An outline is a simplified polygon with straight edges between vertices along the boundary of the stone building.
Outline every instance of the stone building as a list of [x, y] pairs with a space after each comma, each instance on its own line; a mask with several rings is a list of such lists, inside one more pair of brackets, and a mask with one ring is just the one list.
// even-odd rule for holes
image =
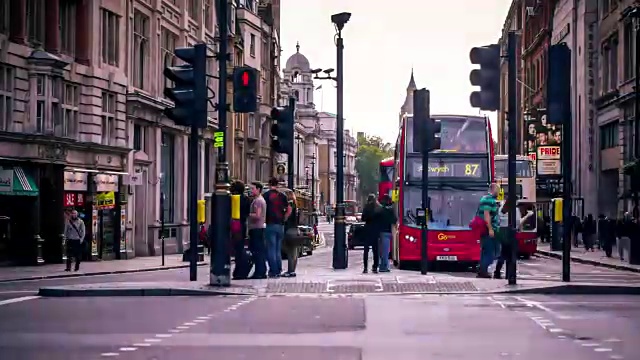
[[[169, 103], [162, 95], [166, 82], [162, 74], [163, 67], [176, 64], [173, 49], [203, 42], [210, 44], [213, 55], [218, 43], [214, 0], [176, 2], [165, 0], [115, 0], [104, 2], [85, 0], [14, 0], [1, 2], [3, 16], [0, 21], [0, 70], [2, 77], [0, 131], [0, 178], [8, 184], [0, 187], [0, 219], [11, 219], [13, 231], [11, 244], [0, 244], [0, 261], [37, 262], [39, 247], [45, 262], [62, 262], [64, 208], [76, 208], [84, 217], [88, 231], [87, 254], [107, 259], [159, 253], [159, 230], [162, 219], [166, 225], [167, 251], [181, 251], [188, 240], [187, 167], [188, 131], [164, 118], [162, 111]], [[271, 174], [266, 115], [274, 102], [278, 83], [279, 27], [279, 2], [232, 1], [229, 46], [234, 65], [249, 64], [261, 71], [260, 113], [243, 117], [229, 113], [228, 160], [233, 165], [231, 175], [243, 180], [265, 179]], [[212, 192], [216, 153], [211, 140], [219, 119], [210, 107], [209, 128], [202, 132], [199, 194]], [[208, 65], [209, 87], [217, 92], [217, 63], [212, 59]], [[161, 195], [165, 200], [162, 214], [160, 208]], [[18, 206], [2, 206], [9, 202]]]
[[128, 59], [127, 48], [126, 1], [99, 2], [87, 0], [13, 0], [0, 2], [4, 16], [0, 17], [0, 115], [0, 184], [0, 215], [4, 222], [11, 224], [11, 233], [0, 243], [0, 262], [36, 263], [40, 262], [57, 263], [63, 260], [63, 232], [66, 208], [78, 209], [86, 221], [88, 233], [87, 251], [104, 258], [117, 257], [132, 249], [125, 236], [128, 188], [124, 184], [130, 165], [128, 140], [130, 128], [126, 112]]

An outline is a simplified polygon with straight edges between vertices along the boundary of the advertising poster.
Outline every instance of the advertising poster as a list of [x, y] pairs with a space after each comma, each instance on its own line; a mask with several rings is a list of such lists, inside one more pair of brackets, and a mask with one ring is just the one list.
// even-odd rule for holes
[[538, 116], [525, 116], [526, 125], [525, 144], [525, 152], [532, 160], [536, 161], [536, 175], [544, 177], [547, 176], [561, 176], [561, 171], [560, 160], [561, 154], [562, 132], [561, 126], [557, 125], [548, 124], [546, 114], [538, 114]]

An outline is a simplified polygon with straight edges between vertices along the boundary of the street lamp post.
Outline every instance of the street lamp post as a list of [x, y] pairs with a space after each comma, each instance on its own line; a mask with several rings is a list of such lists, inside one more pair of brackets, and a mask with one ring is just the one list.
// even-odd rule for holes
[[297, 145], [296, 164], [296, 186], [300, 186], [300, 148], [301, 140], [303, 140], [303, 137], [298, 134], [296, 134]]
[[347, 269], [347, 259], [346, 232], [344, 200], [344, 129], [343, 106], [343, 52], [344, 48], [342, 34], [342, 30], [351, 17], [351, 13], [343, 12], [331, 16], [331, 20], [334, 24], [336, 29], [337, 65], [337, 123], [336, 148], [337, 146], [336, 212], [334, 232], [335, 243], [333, 249], [333, 269]]

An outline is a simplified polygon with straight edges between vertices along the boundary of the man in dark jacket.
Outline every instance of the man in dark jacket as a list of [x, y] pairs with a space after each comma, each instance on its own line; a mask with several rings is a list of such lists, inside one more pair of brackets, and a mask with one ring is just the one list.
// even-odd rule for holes
[[369, 251], [371, 248], [373, 255], [373, 260], [372, 273], [378, 273], [380, 255], [379, 250], [379, 239], [380, 229], [377, 222], [380, 208], [375, 195], [370, 194], [367, 199], [367, 203], [364, 208], [362, 214], [362, 220], [365, 224], [363, 229], [363, 233], [365, 237], [364, 241], [363, 264], [363, 273], [368, 273], [368, 257]]
[[382, 205], [378, 214], [378, 218], [377, 222], [379, 226], [380, 236], [380, 261], [379, 272], [389, 272], [389, 258], [393, 227], [397, 222], [397, 217], [392, 207], [391, 197], [386, 194], [381, 199]]

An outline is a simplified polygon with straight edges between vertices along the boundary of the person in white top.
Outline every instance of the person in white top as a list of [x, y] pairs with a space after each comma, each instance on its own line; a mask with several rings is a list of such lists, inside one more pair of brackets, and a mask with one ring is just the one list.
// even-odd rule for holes
[[[508, 201], [504, 201], [499, 210], [500, 224], [499, 237], [501, 241], [499, 243], [500, 248], [498, 260], [497, 260], [494, 272], [494, 278], [499, 279], [501, 278], [501, 270], [506, 260], [511, 257], [512, 245], [507, 237], [508, 231], [508, 219], [509, 215], [508, 208]], [[523, 206], [524, 204], [518, 202], [516, 208], [516, 227], [517, 231], [522, 231], [523, 226], [530, 217], [534, 215], [534, 212], [528, 210]], [[523, 211], [525, 213], [524, 218], [522, 215]]]

